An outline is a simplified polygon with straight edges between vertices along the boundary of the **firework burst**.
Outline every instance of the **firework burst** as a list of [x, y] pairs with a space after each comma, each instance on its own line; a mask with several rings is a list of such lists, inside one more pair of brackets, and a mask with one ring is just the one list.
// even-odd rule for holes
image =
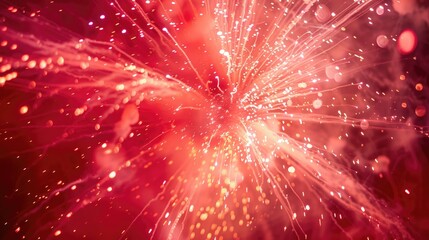
[[[405, 100], [406, 89], [398, 83], [412, 74], [391, 68], [401, 56], [412, 56], [419, 44], [417, 33], [411, 28], [399, 31], [387, 24], [389, 31], [376, 26], [378, 21], [395, 19], [396, 13], [407, 14], [418, 4], [413, 1], [392, 4], [380, 1], [212, 1], [93, 1], [83, 4], [57, 1], [22, 4], [1, 4], [2, 21], [0, 82], [3, 91], [1, 125], [4, 142], [2, 157], [14, 161], [13, 187], [5, 194], [7, 201], [17, 201], [4, 226], [14, 228], [6, 234], [10, 237], [36, 239], [54, 238], [125, 239], [332, 239], [409, 239], [415, 235], [400, 214], [403, 208], [394, 205], [390, 198], [376, 193], [367, 182], [378, 181], [387, 184], [392, 182], [391, 164], [392, 160], [380, 146], [394, 144], [397, 138], [405, 146], [416, 133], [427, 134], [424, 121], [426, 108], [416, 100]], [[415, 192], [402, 185], [392, 190], [395, 199]], [[420, 167], [413, 157], [407, 166]], [[423, 92], [423, 83], [414, 86], [418, 92]], [[410, 116], [408, 104], [416, 105]], [[410, 136], [408, 140], [398, 136], [405, 133]]]

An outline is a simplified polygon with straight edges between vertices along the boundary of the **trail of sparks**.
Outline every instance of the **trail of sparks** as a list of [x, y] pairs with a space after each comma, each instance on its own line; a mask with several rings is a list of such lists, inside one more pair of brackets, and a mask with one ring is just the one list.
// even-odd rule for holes
[[[361, 239], [387, 238], [406, 239], [413, 238], [402, 219], [370, 190], [357, 175], [370, 167], [372, 174], [388, 177], [389, 159], [381, 157], [372, 162], [359, 159], [364, 143], [353, 146], [353, 139], [379, 129], [412, 132], [418, 127], [404, 122], [406, 118], [396, 114], [386, 115], [375, 111], [383, 96], [372, 84], [377, 78], [361, 71], [381, 62], [371, 57], [372, 52], [389, 46], [395, 37], [380, 35], [370, 48], [361, 40], [366, 33], [359, 33], [362, 22], [372, 26], [372, 19], [383, 15], [382, 10], [391, 8], [390, 4], [379, 1], [255, 1], [128, 1], [96, 2], [102, 6], [93, 15], [77, 19], [77, 24], [85, 24], [83, 32], [55, 22], [56, 14], [70, 17], [77, 11], [55, 2], [37, 7], [2, 4], [1, 71], [0, 83], [11, 98], [6, 101], [17, 115], [2, 119], [2, 135], [14, 142], [30, 142], [3, 153], [8, 159], [17, 156], [28, 161], [11, 198], [22, 197], [27, 189], [32, 188], [18, 217], [8, 224], [14, 226], [16, 236], [32, 239], [51, 237], [105, 239], [283, 239], [288, 237], [300, 239], [340, 238]], [[399, 36], [399, 54], [412, 54], [418, 41], [412, 30]], [[416, 116], [425, 117], [425, 107], [419, 105]], [[41, 181], [27, 188], [24, 181], [35, 173], [27, 182]], [[94, 221], [110, 222], [107, 227], [99, 226]], [[346, 143], [355, 149], [347, 153]], [[420, 131], [428, 134], [424, 126]], [[392, 90], [389, 94], [401, 94]]]

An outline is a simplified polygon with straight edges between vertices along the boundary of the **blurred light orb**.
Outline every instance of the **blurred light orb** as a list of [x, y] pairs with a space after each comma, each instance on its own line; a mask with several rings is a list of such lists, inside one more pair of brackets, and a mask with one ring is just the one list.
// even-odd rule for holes
[[379, 35], [376, 40], [377, 45], [381, 48], [386, 48], [388, 46], [389, 42], [389, 40], [386, 35]]
[[412, 53], [415, 49], [417, 45], [417, 37], [414, 31], [409, 29], [405, 29], [400, 35], [398, 39], [398, 49], [400, 52], [400, 53], [405, 55], [408, 54]]
[[326, 5], [322, 4], [321, 4], [317, 6], [317, 8], [315, 12], [315, 16], [318, 22], [319, 21], [321, 23], [326, 23], [331, 17], [331, 11]]

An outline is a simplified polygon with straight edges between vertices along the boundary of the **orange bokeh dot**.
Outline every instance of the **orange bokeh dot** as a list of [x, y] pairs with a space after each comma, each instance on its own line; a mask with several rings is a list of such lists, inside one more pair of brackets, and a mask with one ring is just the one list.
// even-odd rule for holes
[[22, 106], [19, 110], [20, 113], [22, 114], [26, 114], [27, 113], [29, 109], [28, 110], [28, 106], [24, 106], [26, 105]]
[[423, 89], [423, 85], [421, 83], [417, 83], [415, 87], [416, 90], [418, 91], [422, 91]]
[[425, 116], [426, 114], [426, 107], [422, 105], [418, 106], [417, 106], [415, 110], [415, 112], [416, 116], [421, 117]]

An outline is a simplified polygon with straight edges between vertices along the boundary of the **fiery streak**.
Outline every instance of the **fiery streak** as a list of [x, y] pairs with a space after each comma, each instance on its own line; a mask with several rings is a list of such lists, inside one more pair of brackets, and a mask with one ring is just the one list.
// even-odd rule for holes
[[[324, 5], [315, 0], [297, 1], [208, 1], [146, 2], [128, 0], [99, 3], [104, 5], [98, 20], [89, 21], [87, 28], [95, 28], [99, 36], [82, 36], [48, 18], [48, 10], [62, 6], [53, 4], [36, 11], [28, 6], [13, 6], [1, 4], [2, 21], [1, 84], [11, 92], [29, 92], [28, 99], [10, 100], [20, 116], [15, 123], [2, 124], [3, 133], [24, 134], [27, 128], [31, 144], [16, 151], [28, 161], [25, 171], [46, 173], [40, 185], [27, 198], [35, 202], [26, 205], [15, 221], [15, 235], [30, 238], [62, 237], [71, 239], [77, 236], [108, 239], [133, 239], [139, 237], [154, 239], [280, 239], [288, 237], [301, 239], [338, 238], [363, 239], [386, 238], [407, 239], [412, 237], [402, 220], [356, 176], [370, 165], [359, 159], [359, 154], [348, 153], [344, 146], [356, 136], [380, 129], [409, 131], [403, 117], [392, 115], [390, 120], [383, 119], [375, 110], [379, 96], [375, 96], [371, 82], [378, 79], [360, 72], [377, 63], [360, 42], [359, 23], [377, 17], [374, 8], [391, 6], [380, 1], [327, 1]], [[105, 218], [118, 224], [108, 229], [92, 229], [84, 223]], [[379, 158], [372, 167], [373, 174], [386, 175], [389, 159]], [[385, 48], [389, 45], [386, 35], [376, 39], [379, 46]], [[407, 49], [407, 53], [415, 51], [416, 40]], [[355, 231], [354, 223], [366, 231]], [[64, 155], [72, 156], [69, 165], [61, 162], [69, 161]], [[14, 193], [22, 196], [21, 190], [18, 186]], [[12, 149], [6, 157], [15, 155]]]

